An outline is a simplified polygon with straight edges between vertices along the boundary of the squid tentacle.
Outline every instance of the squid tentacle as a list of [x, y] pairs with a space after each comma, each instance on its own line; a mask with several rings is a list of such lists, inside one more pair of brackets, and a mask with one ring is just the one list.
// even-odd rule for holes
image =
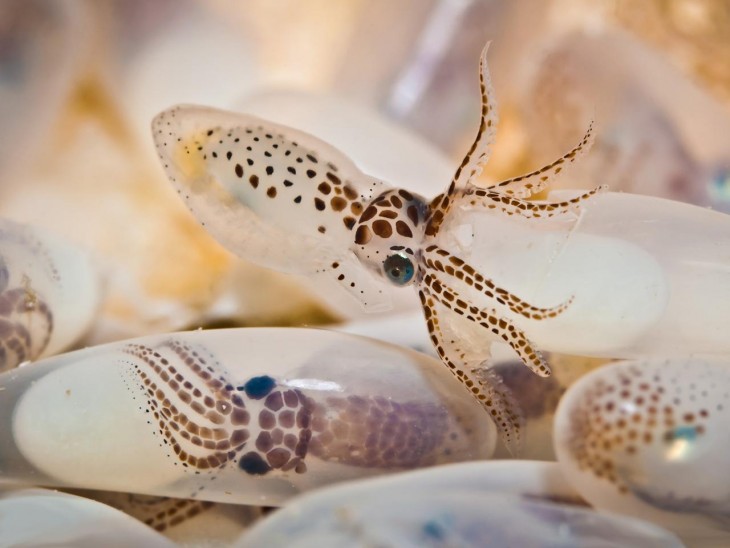
[[[0, 372], [17, 364], [37, 358], [49, 344], [53, 330], [54, 319], [48, 304], [34, 293], [30, 288], [18, 287], [0, 292], [0, 332]], [[7, 280], [7, 276], [1, 276], [0, 284]]]
[[[204, 430], [204, 427], [188, 419], [183, 420], [183, 416], [179, 411], [176, 406], [168, 401], [163, 401], [161, 405], [153, 406], [153, 413], [158, 420], [162, 434], [184, 466], [189, 465], [198, 469], [222, 468], [230, 459], [235, 457], [235, 451], [215, 451], [214, 447], [219, 444], [210, 438], [216, 435], [209, 436], [191, 435], [187, 430], [182, 428], [192, 424], [196, 431]], [[139, 376], [148, 391], [155, 392], [159, 390], [158, 385], [145, 372], [140, 372]], [[183, 440], [189, 444], [213, 451], [205, 457], [193, 455], [190, 449], [182, 448]], [[193, 442], [194, 438], [199, 443]]]
[[439, 195], [430, 202], [430, 216], [427, 222], [426, 235], [435, 236], [438, 232], [441, 224], [450, 210], [454, 203], [454, 199], [480, 174], [484, 165], [488, 162], [495, 136], [498, 119], [493, 87], [487, 64], [488, 43], [482, 51], [479, 68], [481, 100], [481, 121], [475, 138], [470, 148], [456, 172], [446, 192]]
[[555, 317], [564, 312], [573, 301], [573, 297], [557, 306], [545, 308], [533, 306], [504, 289], [499, 287], [491, 280], [483, 276], [473, 267], [464, 261], [436, 245], [431, 245], [424, 250], [423, 261], [427, 268], [455, 277], [481, 292], [487, 297], [494, 300], [501, 305], [506, 306], [512, 311], [527, 318], [538, 320]]
[[488, 330], [508, 343], [519, 356], [525, 365], [538, 375], [545, 378], [551, 374], [550, 368], [538, 350], [533, 347], [524, 333], [505, 318], [500, 318], [495, 311], [485, 311], [461, 299], [456, 291], [443, 281], [438, 279], [433, 274], [425, 274], [422, 281], [423, 285], [428, 288], [433, 298], [445, 307]]
[[479, 69], [481, 105], [481, 122], [474, 141], [455, 174], [453, 181], [455, 188], [463, 188], [472, 180], [480, 174], [483, 167], [488, 161], [491, 153], [491, 149], [495, 139], [496, 127], [498, 120], [494, 91], [487, 65], [487, 55], [490, 43], [488, 43], [481, 53]]
[[[195, 388], [187, 389], [185, 378], [159, 353], [139, 345], [130, 345], [125, 351], [145, 363], [148, 367], [135, 369], [144, 389], [150, 395], [149, 404], [162, 434], [183, 465], [203, 470], [223, 467], [240, 452], [248, 438], [248, 432], [244, 429], [235, 429], [229, 433], [225, 428], [215, 426], [225, 423], [227, 419], [204, 403], [206, 399], [215, 400], [210, 396], [225, 397], [225, 403], [240, 409], [233, 413], [248, 416], [240, 396], [228, 394], [226, 379], [216, 378], [192, 360], [184, 360], [187, 366], [204, 384], [209, 393], [205, 393]], [[188, 358], [194, 353], [192, 349], [172, 343], [165, 345], [183, 359]], [[167, 398], [161, 389], [161, 384], [178, 392], [179, 405]], [[190, 409], [184, 412], [178, 406], [183, 405]], [[201, 452], [205, 455], [194, 454]]]
[[129, 504], [130, 514], [141, 520], [148, 526], [160, 532], [162, 532], [202, 513], [215, 506], [215, 502], [202, 500], [186, 499], [163, 498], [158, 502], [144, 503], [139, 503], [130, 497]]
[[508, 450], [514, 455], [518, 454], [521, 448], [525, 421], [519, 406], [509, 390], [494, 372], [484, 372], [482, 367], [471, 365], [463, 359], [467, 356], [456, 346], [457, 338], [449, 331], [447, 322], [440, 322], [440, 312], [445, 309], [426, 287], [419, 289], [419, 295], [432, 342], [440, 358], [453, 374], [470, 392], [480, 403], [494, 421]]
[[489, 209], [497, 209], [510, 216], [517, 215], [529, 219], [543, 219], [568, 214], [580, 208], [584, 202], [599, 193], [606, 191], [608, 187], [605, 185], [601, 185], [588, 192], [569, 200], [558, 202], [532, 202], [515, 198], [489, 189], [475, 188], [470, 195], [463, 197], [471, 199], [465, 201], [466, 207], [481, 207]]
[[[587, 153], [592, 148], [594, 137], [594, 125], [592, 120], [589, 127], [578, 145], [558, 159], [547, 165], [532, 172], [491, 185], [488, 189], [520, 199], [527, 199], [549, 187], [556, 178], [570, 165]], [[470, 186], [467, 191], [467, 195], [472, 193], [478, 187]]]

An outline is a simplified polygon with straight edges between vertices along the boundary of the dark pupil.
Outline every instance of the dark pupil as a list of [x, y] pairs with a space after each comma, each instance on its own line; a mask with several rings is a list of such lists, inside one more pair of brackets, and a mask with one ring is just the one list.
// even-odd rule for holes
[[384, 265], [386, 274], [391, 281], [397, 284], [404, 284], [410, 281], [413, 276], [414, 272], [413, 264], [409, 258], [400, 254], [395, 254], [388, 257], [385, 261]]

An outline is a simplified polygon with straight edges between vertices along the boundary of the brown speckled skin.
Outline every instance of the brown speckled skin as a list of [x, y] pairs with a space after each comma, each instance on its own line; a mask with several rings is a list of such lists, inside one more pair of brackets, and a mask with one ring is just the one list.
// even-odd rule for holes
[[[572, 214], [604, 187], [563, 202], [538, 203], [527, 200], [550, 186], [551, 181], [589, 149], [592, 136], [592, 126], [574, 149], [543, 168], [483, 189], [474, 184], [490, 154], [497, 123], [494, 95], [487, 69], [485, 48], [480, 61], [481, 122], [473, 143], [445, 191], [429, 201], [403, 189], [391, 188], [359, 171], [346, 157], [310, 136], [286, 137], [297, 131], [243, 116], [226, 126], [225, 113], [176, 107], [160, 114], [152, 125], [159, 156], [173, 183], [194, 212], [205, 200], [191, 199], [201, 181], [223, 181], [223, 201], [241, 204], [271, 225], [290, 233], [315, 238], [325, 249], [332, 245], [342, 251], [342, 258], [329, 260], [316, 273], [325, 273], [368, 307], [383, 294], [381, 289], [369, 287], [358, 276], [362, 267], [401, 286], [416, 284], [433, 343], [444, 364], [484, 406], [497, 423], [503, 437], [512, 451], [518, 451], [522, 418], [504, 386], [496, 386], [490, 376], [475, 377], [474, 370], [482, 366], [488, 356], [482, 356], [481, 363], [466, 362], [460, 357], [455, 340], [443, 337], [443, 327], [459, 315], [483, 329], [486, 337], [496, 336], [510, 345], [529, 368], [542, 377], [550, 374], [549, 367], [527, 336], [501, 312], [460, 296], [475, 288], [483, 295], [488, 306], [507, 307], [511, 312], [538, 321], [552, 319], [571, 305], [569, 301], [552, 308], [538, 308], [499, 287], [450, 250], [441, 248], [440, 229], [463, 210], [476, 209], [533, 220]], [[221, 234], [220, 208], [208, 217], [195, 213]], [[412, 268], [413, 276], [395, 277]], [[317, 254], [312, 242], [301, 244]], [[409, 267], [388, 267], [388, 261]], [[353, 252], [359, 261], [349, 261]], [[181, 127], [196, 127], [182, 132]], [[257, 248], [256, 254], [267, 256]]]
[[[639, 364], [625, 368], [616, 380], [598, 379], [570, 409], [570, 431], [567, 439], [568, 447], [579, 468], [590, 471], [597, 477], [612, 483], [622, 492], [626, 492], [632, 487], [618, 470], [619, 459], [630, 459], [644, 451], [644, 447], [669, 447], [674, 441], [679, 432], [685, 431], [698, 438], [706, 434], [707, 420], [715, 410], [694, 400], [693, 386], [684, 386], [684, 397], [680, 398], [659, 377], [643, 371]], [[682, 412], [678, 409], [680, 405], [693, 407], [693, 411]]]
[[0, 291], [0, 372], [13, 368], [23, 362], [37, 358], [47, 346], [50, 339], [53, 327], [53, 316], [48, 305], [33, 292], [23, 288], [14, 288]]
[[245, 390], [245, 385], [236, 387], [221, 373], [222, 368], [204, 348], [194, 348], [171, 338], [154, 348], [132, 343], [125, 348], [133, 374], [130, 390], [142, 390], [145, 402], [139, 410], [150, 415], [149, 423], [160, 435], [172, 461], [191, 471], [212, 471], [236, 464], [242, 471], [251, 475], [264, 475], [276, 472], [302, 474], [307, 472], [307, 461], [312, 458], [356, 467], [394, 469], [409, 468], [437, 463], [442, 456], [448, 456], [461, 435], [451, 431], [447, 409], [435, 404], [418, 401], [400, 401], [375, 395], [328, 396], [318, 400], [298, 390], [277, 383], [263, 396], [250, 397]]

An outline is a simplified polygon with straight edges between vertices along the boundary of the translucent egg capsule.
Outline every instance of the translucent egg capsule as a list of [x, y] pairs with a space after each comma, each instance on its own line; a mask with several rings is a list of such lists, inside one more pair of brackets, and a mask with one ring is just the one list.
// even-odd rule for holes
[[487, 458], [495, 451], [496, 428], [473, 399], [460, 397], [457, 381], [432, 358], [367, 339], [324, 331], [289, 329], [234, 329], [160, 335], [76, 351], [0, 376], [3, 443], [0, 453], [4, 478], [46, 485], [121, 491], [226, 502], [274, 505], [301, 491], [337, 481], [451, 462]]
[[350, 483], [309, 493], [293, 500], [285, 507], [259, 522], [239, 539], [237, 547], [274, 546], [380, 546], [425, 547], [476, 546], [491, 547], [517, 546], [604, 547], [677, 547], [682, 545], [671, 533], [639, 520], [600, 514], [584, 506], [564, 483], [556, 464], [521, 461], [493, 461], [440, 467], [373, 480]]
[[27, 489], [11, 490], [0, 490], [0, 526], [2, 546], [72, 546], [80, 548], [94, 548], [100, 546], [115, 548], [131, 546], [143, 546], [153, 548], [173, 548], [174, 544], [158, 533], [129, 516], [107, 505], [81, 497], [44, 489]]
[[238, 504], [226, 504], [194, 499], [184, 499], [119, 492], [88, 490], [74, 490], [73, 494], [86, 497], [121, 511], [159, 532], [177, 544], [188, 546], [228, 546], [242, 534], [254, 522], [262, 517], [265, 511], [264, 507]]
[[57, 238], [39, 230], [0, 218], [0, 371], [10, 369], [23, 362], [56, 353], [75, 341], [88, 329], [96, 313], [100, 298], [100, 287], [96, 272], [88, 256], [80, 250]]
[[[539, 321], [507, 312], [512, 322], [526, 332], [538, 348], [547, 351], [596, 357], [635, 358], [693, 353], [718, 356], [730, 354], [730, 338], [726, 336], [726, 327], [730, 322], [730, 307], [716, 305], [730, 301], [730, 216], [695, 206], [652, 197], [609, 192], [593, 197], [572, 220], [543, 220], [529, 223], [519, 219], [466, 211], [450, 219], [444, 236], [446, 248], [461, 248], [462, 256], [480, 271], [488, 271], [495, 283], [533, 303], [553, 303], [570, 301], [570, 306], [555, 317]], [[551, 199], [568, 199], [575, 192], [551, 192]], [[478, 345], [476, 337], [468, 335]]]
[[568, 389], [557, 411], [554, 434], [556, 451], [566, 477], [586, 499], [598, 508], [644, 518], [669, 528], [688, 538], [730, 538], [727, 518], [730, 514], [730, 478], [727, 473], [730, 463], [730, 434], [727, 426], [730, 419], [730, 362], [688, 358], [681, 359], [622, 362], [604, 367], [585, 376]]

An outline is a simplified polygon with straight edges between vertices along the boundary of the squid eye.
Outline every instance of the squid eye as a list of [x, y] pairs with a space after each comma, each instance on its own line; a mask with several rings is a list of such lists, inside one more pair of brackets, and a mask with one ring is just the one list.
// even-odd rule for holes
[[386, 275], [390, 281], [397, 285], [405, 285], [413, 278], [415, 271], [412, 261], [405, 254], [395, 254], [389, 256], [384, 262], [383, 267]]

